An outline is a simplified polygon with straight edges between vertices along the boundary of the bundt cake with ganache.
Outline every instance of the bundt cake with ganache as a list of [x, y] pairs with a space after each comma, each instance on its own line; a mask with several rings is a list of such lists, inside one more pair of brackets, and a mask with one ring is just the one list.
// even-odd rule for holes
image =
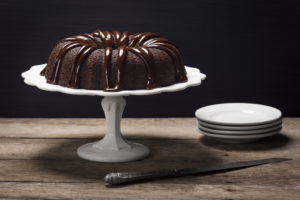
[[120, 33], [119, 31], [110, 32], [106, 31], [97, 30], [90, 34], [85, 33], [75, 36], [66, 38], [61, 40], [56, 43], [50, 53], [46, 67], [41, 71], [41, 75], [45, 76], [48, 83], [73, 88], [96, 90], [112, 91], [143, 89], [151, 89], [170, 85], [181, 82], [187, 81], [187, 78], [182, 55], [174, 43], [168, 40], [159, 36], [158, 34], [150, 32], [137, 33], [131, 35], [127, 32]]

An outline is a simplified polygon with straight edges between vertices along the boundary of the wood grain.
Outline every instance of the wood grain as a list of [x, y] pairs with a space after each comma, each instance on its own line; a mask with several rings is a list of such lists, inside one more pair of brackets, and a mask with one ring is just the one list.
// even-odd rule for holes
[[[216, 142], [200, 135], [195, 128], [195, 118], [143, 119], [123, 119], [122, 128], [124, 135], [132, 141], [142, 143], [151, 148], [151, 154], [147, 159], [135, 162], [114, 164], [90, 162], [78, 158], [76, 154], [76, 148], [82, 144], [101, 138], [105, 131], [105, 121], [101, 119], [4, 119], [0, 120], [0, 199], [137, 199], [252, 199], [297, 199], [300, 195], [300, 118], [290, 118], [284, 119], [284, 127], [282, 133], [262, 141], [250, 144], [239, 144], [233, 145]], [[105, 174], [114, 171], [128, 171], [157, 169], [175, 167], [180, 168], [201, 166], [245, 160], [261, 159], [270, 157], [288, 157], [294, 159], [287, 162], [266, 165], [223, 173], [203, 176], [191, 176], [153, 181], [136, 184], [114, 187], [106, 185], [103, 180]]]
[[[79, 119], [65, 118], [57, 119], [31, 118], [32, 119], [25, 118], [20, 118], [16, 120], [13, 118], [0, 118], [0, 137], [34, 138], [85, 138], [89, 137], [94, 138], [98, 138], [103, 136], [106, 130], [105, 123], [105, 119], [97, 119], [93, 118], [89, 119]], [[161, 138], [194, 139], [199, 138], [199, 134], [196, 129], [196, 119], [190, 118], [151, 118], [147, 119], [143, 118], [139, 119], [133, 118], [129, 118], [121, 121], [122, 125], [121, 127], [123, 135], [133, 138]], [[185, 129], [181, 129], [184, 125]]]
[[0, 198], [7, 199], [165, 199], [193, 199], [197, 200], [201, 199], [222, 200], [227, 200], [231, 199], [240, 200], [244, 200], [246, 199], [253, 200], [274, 199], [272, 200], [293, 199], [297, 199], [300, 194], [299, 186], [273, 186], [252, 184], [252, 185], [240, 186], [236, 184], [220, 185], [194, 184], [196, 185], [180, 185], [171, 183], [165, 184], [146, 184], [132, 185], [124, 187], [112, 188], [108, 188], [102, 184], [92, 183], [87, 183], [83, 184], [77, 183], [33, 183], [29, 182], [23, 183], [16, 183], [7, 182], [3, 183], [0, 183]]

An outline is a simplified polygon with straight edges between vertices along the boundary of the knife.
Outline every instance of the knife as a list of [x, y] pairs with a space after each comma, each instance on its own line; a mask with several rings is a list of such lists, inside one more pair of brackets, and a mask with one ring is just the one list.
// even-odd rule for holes
[[281, 162], [290, 160], [292, 159], [286, 158], [271, 158], [267, 159], [237, 162], [225, 164], [208, 166], [196, 168], [190, 168], [178, 169], [174, 168], [157, 170], [148, 171], [126, 172], [115, 172], [107, 174], [104, 178], [104, 181], [112, 185], [116, 185], [120, 184], [129, 183], [147, 180], [157, 178], [166, 178], [183, 176], [187, 175], [200, 174], [206, 174], [215, 172], [215, 173], [223, 171], [233, 170], [238, 169], [255, 166], [271, 163]]

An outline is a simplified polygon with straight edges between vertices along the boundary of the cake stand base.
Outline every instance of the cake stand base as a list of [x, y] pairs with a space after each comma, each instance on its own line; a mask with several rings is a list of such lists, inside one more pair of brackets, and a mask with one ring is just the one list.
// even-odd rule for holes
[[97, 142], [90, 143], [80, 146], [77, 150], [78, 156], [84, 159], [92, 161], [103, 162], [126, 162], [138, 160], [146, 157], [150, 152], [149, 148], [143, 145], [135, 143], [128, 142], [122, 135], [120, 131], [120, 123], [123, 112], [126, 105], [126, 100], [121, 96], [107, 96], [102, 99], [101, 104], [105, 114], [107, 128], [106, 133], [103, 139]]
[[149, 148], [141, 144], [133, 143], [129, 143], [130, 147], [123, 148], [118, 150], [110, 149], [105, 149], [97, 148], [95, 145], [98, 143], [96, 142], [92, 143], [90, 143], [80, 146], [77, 150], [77, 152], [78, 156], [84, 159], [92, 161], [103, 162], [111, 162], [109, 163], [116, 162], [127, 162], [139, 160], [144, 158], [148, 156], [150, 151]]

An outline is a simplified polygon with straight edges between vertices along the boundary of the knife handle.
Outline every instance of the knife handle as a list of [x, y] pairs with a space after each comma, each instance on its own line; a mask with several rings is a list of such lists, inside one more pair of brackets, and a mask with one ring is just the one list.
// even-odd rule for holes
[[125, 183], [134, 182], [143, 180], [147, 179], [165, 177], [174, 177], [179, 175], [180, 174], [176, 168], [172, 168], [174, 169], [164, 169], [152, 171], [148, 171], [130, 172], [119, 172], [111, 173], [107, 174], [104, 178], [104, 181], [110, 184], [114, 184], [113, 185]]

